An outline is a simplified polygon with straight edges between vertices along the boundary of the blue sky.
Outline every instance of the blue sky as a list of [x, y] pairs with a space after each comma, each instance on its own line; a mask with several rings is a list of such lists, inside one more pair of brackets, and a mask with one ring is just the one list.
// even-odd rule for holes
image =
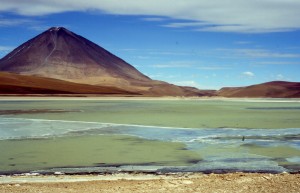
[[70, 0], [59, 1], [15, 0], [1, 0], [0, 13], [0, 57], [2, 57], [17, 46], [53, 26], [63, 26], [76, 33], [85, 37], [101, 46], [130, 63], [143, 73], [154, 79], [163, 80], [175, 84], [193, 86], [203, 89], [218, 89], [225, 86], [243, 86], [276, 80], [295, 81], [300, 82], [299, 72], [300, 68], [300, 1], [296, 0], [212, 0], [208, 1], [192, 0], [150, 0], [92, 0], [88, 1]]

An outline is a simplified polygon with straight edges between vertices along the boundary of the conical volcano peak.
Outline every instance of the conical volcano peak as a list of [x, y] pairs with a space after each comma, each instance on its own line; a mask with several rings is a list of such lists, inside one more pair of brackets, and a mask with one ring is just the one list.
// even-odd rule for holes
[[118, 82], [129, 82], [128, 84], [134, 81], [150, 81], [151, 79], [141, 73], [128, 63], [98, 45], [83, 37], [63, 27], [51, 27], [46, 31], [23, 44], [0, 60], [0, 71], [5, 71], [22, 74], [31, 75], [37, 75], [42, 76], [77, 82], [95, 84], [108, 84]]
[[47, 30], [48, 31], [60, 31], [58, 30], [70, 31], [63, 27], [52, 27]]
[[91, 85], [98, 85], [118, 88], [132, 92], [155, 96], [171, 96], [198, 95], [199, 93], [193, 89], [185, 88], [159, 81], [155, 81], [146, 76], [125, 61], [106, 50], [100, 46], [85, 38], [63, 27], [52, 27], [47, 30], [19, 46], [0, 60], [0, 71], [9, 72], [15, 74], [37, 77], [43, 77], [57, 79], [77, 83], [81, 83]]

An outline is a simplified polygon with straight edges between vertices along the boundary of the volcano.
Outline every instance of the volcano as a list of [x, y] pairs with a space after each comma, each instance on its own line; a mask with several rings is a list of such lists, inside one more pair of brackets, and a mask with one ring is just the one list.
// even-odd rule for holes
[[0, 71], [18, 74], [20, 75], [44, 77], [76, 83], [100, 86], [107, 86], [145, 95], [162, 96], [189, 96], [202, 95], [200, 91], [193, 88], [176, 86], [165, 82], [153, 80], [143, 74], [131, 65], [93, 42], [62, 27], [53, 27], [19, 46], [10, 53], [0, 60]]

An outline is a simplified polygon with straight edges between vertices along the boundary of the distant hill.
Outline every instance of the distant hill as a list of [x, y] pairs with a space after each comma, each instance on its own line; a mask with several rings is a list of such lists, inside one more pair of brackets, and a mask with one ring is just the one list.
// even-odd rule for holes
[[300, 83], [298, 82], [275, 81], [274, 81], [273, 82], [269, 82], [250, 86], [242, 87], [225, 87], [216, 92], [218, 96], [229, 97], [240, 97], [261, 98], [299, 98], [300, 96]]
[[[143, 74], [125, 61], [109, 52], [103, 48], [81, 36], [74, 33], [62, 27], [53, 27], [21, 45], [0, 60], [0, 71], [8, 72], [23, 75], [44, 77], [68, 81], [75, 83], [104, 86], [108, 86], [125, 90], [128, 92], [138, 93], [149, 96], [202, 96], [203, 92], [194, 88], [192, 89], [169, 84], [165, 82], [153, 80]], [[50, 85], [42, 85], [39, 83], [40, 86], [48, 87]]]

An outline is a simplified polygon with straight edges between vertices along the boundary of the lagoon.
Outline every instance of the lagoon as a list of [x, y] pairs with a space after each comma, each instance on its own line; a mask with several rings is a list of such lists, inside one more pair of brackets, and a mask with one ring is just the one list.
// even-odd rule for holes
[[296, 100], [253, 100], [249, 101], [215, 100], [136, 100], [132, 99], [128, 100], [75, 100], [4, 100], [0, 101], [0, 166], [0, 173], [14, 173], [38, 171], [70, 171], [74, 172], [83, 171], [99, 171], [112, 166], [111, 170], [143, 170], [148, 169], [161, 172], [178, 171], [206, 172], [211, 171], [234, 171], [295, 172], [300, 170], [300, 103]]
[[[0, 100], [0, 115], [13, 115], [13, 117], [55, 120], [92, 122], [143, 125], [166, 127], [197, 128], [266, 128], [274, 129], [277, 128], [300, 128], [300, 100], [282, 99], [277, 100], [273, 99], [229, 100], [214, 99], [208, 100], [195, 100], [191, 99], [183, 100], [171, 100], [145, 99], [133, 100], [135, 99], [111, 100], [103, 98], [98, 100], [84, 99], [64, 100], [63, 98], [59, 100]], [[15, 113], [9, 112], [9, 110], [18, 110]], [[27, 109], [32, 112], [26, 112]]]

